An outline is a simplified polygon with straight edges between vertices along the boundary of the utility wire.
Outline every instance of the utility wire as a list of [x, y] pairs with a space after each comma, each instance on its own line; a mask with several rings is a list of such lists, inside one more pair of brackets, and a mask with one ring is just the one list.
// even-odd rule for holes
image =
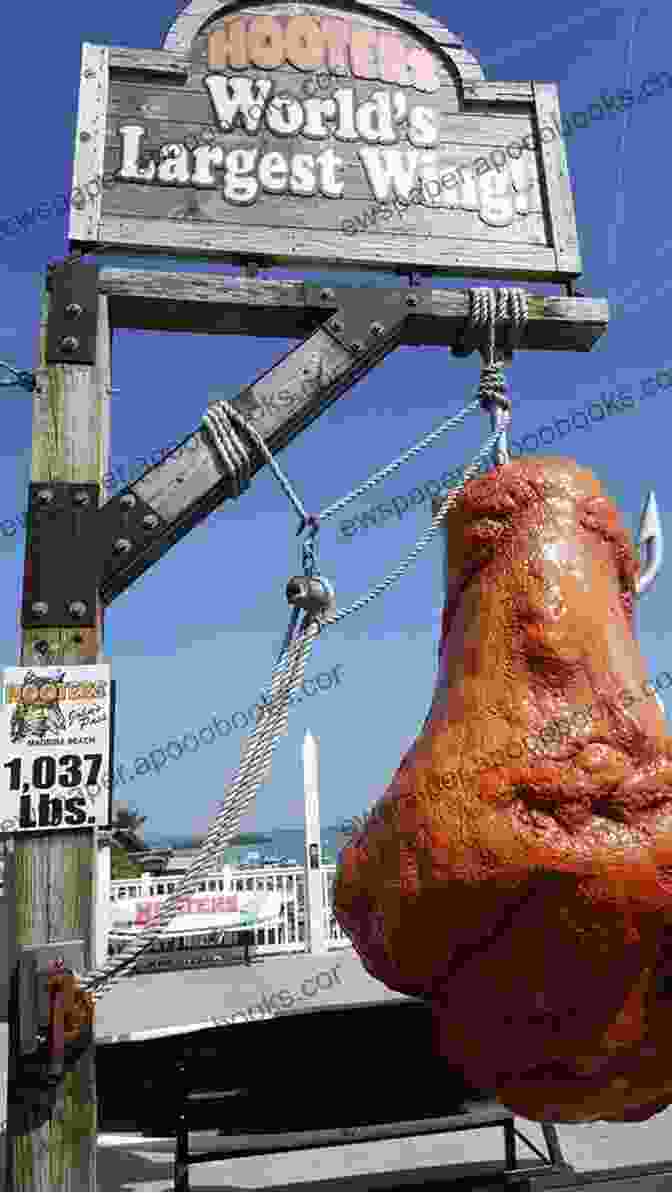
[[[608, 266], [615, 267], [617, 258], [617, 245], [618, 231], [625, 221], [625, 147], [627, 132], [629, 128], [632, 115], [633, 107], [623, 109], [624, 120], [617, 151], [616, 210], [614, 219], [608, 228]], [[633, 19], [631, 31], [626, 47], [625, 58], [625, 91], [630, 90], [632, 81], [632, 66], [634, 42], [640, 23], [644, 16], [648, 15], [648, 8], [643, 7]]]

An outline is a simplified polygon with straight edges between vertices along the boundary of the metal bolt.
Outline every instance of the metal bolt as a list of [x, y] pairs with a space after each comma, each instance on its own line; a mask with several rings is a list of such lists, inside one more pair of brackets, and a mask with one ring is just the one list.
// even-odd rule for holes
[[385, 329], [383, 325], [379, 322], [375, 322], [371, 325], [370, 330], [371, 334], [375, 336], [379, 336], [383, 334]]
[[406, 301], [407, 306], [414, 307], [418, 305], [419, 300], [417, 296], [411, 294], [407, 296]]
[[32, 604], [31, 608], [32, 612], [35, 616], [40, 617], [46, 616], [48, 612], [48, 603], [40, 601]]
[[351, 349], [356, 352], [361, 352], [364, 347], [362, 341], [357, 340], [352, 342]]
[[83, 142], [87, 142], [91, 139], [91, 135], [88, 131], [83, 131], [80, 135], [80, 140]]
[[79, 318], [83, 313], [83, 307], [77, 303], [70, 303], [66, 305], [64, 312], [67, 318], [74, 319]]
[[71, 196], [71, 201], [72, 205], [81, 210], [85, 207], [87, 199], [83, 193]]
[[49, 652], [49, 643], [44, 640], [40, 640], [34, 644], [34, 649], [37, 654], [42, 655], [47, 655]]
[[94, 78], [96, 73], [94, 69], [88, 68], [84, 73], [84, 77], [88, 79]]
[[80, 342], [79, 339], [73, 336], [67, 336], [62, 339], [60, 346], [64, 352], [71, 352], [76, 351], [79, 347]]
[[54, 498], [54, 494], [53, 490], [46, 489], [38, 492], [37, 497], [38, 502], [44, 505], [50, 504]]
[[120, 553], [126, 553], [131, 549], [132, 545], [130, 540], [122, 538], [119, 539], [114, 542], [114, 548], [115, 552]]
[[89, 494], [86, 491], [80, 490], [74, 493], [73, 500], [75, 504], [81, 506], [85, 506], [89, 504], [90, 500]]
[[130, 493], [126, 493], [121, 497], [120, 501], [120, 505], [125, 509], [131, 509], [135, 507], [136, 503], [136, 497]]
[[84, 617], [87, 611], [87, 605], [82, 601], [74, 601], [69, 603], [68, 610], [71, 616], [76, 618], [80, 618]]
[[330, 326], [333, 330], [339, 332], [343, 331], [344, 324], [339, 318], [335, 318], [331, 320]]
[[157, 516], [153, 514], [149, 514], [144, 516], [142, 520], [142, 524], [144, 528], [150, 530], [155, 529], [158, 525], [159, 520]]
[[334, 290], [326, 288], [328, 289], [323, 289], [320, 293], [320, 300], [325, 302], [334, 300]]

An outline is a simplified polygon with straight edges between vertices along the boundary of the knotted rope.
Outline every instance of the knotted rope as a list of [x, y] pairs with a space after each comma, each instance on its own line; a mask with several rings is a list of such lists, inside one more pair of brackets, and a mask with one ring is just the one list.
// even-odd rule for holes
[[496, 292], [490, 288], [474, 288], [469, 291], [470, 307], [468, 326], [472, 328], [483, 328], [487, 335], [487, 341], [481, 350], [483, 359], [478, 393], [481, 406], [490, 413], [492, 429], [500, 431], [493, 454], [494, 464], [500, 466], [509, 461], [507, 433], [511, 420], [511, 402], [508, 396], [508, 387], [501, 358], [496, 356], [496, 322], [509, 321], [513, 324], [508, 339], [511, 350], [519, 344], [528, 318], [527, 296], [523, 290], [499, 288]]
[[[464, 472], [461, 482], [448, 492], [430, 525], [403, 562], [368, 593], [340, 611], [332, 604], [320, 614], [305, 614], [297, 638], [292, 637], [297, 618], [295, 610], [272, 676], [270, 697], [243, 748], [239, 770], [198, 853], [174, 891], [134, 941], [100, 967], [83, 976], [80, 985], [100, 999], [108, 989], [131, 974], [133, 962], [154, 943], [175, 914], [181, 899], [195, 891], [201, 878], [211, 869], [213, 859], [238, 831], [242, 819], [255, 798], [257, 789], [270, 776], [271, 758], [278, 739], [287, 731], [289, 699], [303, 680], [305, 666], [317, 635], [326, 627], [333, 625], [365, 606], [392, 586], [410, 567], [441, 527], [442, 521], [468, 479], [478, 471], [482, 459], [494, 450], [503, 433], [499, 423]], [[486, 402], [500, 411], [501, 396], [479, 391], [479, 396], [454, 416], [446, 420], [390, 464], [316, 516], [309, 514], [256, 429], [229, 402], [222, 400], [208, 407], [202, 422], [229, 477], [235, 496], [249, 488], [251, 472], [251, 454], [248, 443], [254, 444], [262, 454], [300, 518], [299, 534], [309, 526], [310, 544], [304, 544], [304, 569], [307, 576], [314, 573], [314, 539], [321, 524], [349, 503], [385, 478]], [[472, 306], [475, 321], [485, 316], [490, 325], [490, 367], [497, 367], [494, 357], [494, 322], [492, 302], [476, 297]]]

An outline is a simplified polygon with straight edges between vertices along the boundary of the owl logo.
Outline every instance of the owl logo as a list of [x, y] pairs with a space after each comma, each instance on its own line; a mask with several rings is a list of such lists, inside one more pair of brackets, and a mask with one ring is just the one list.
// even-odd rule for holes
[[58, 703], [58, 686], [65, 679], [65, 672], [52, 677], [40, 677], [29, 671], [26, 676], [21, 689], [21, 695], [11, 719], [10, 731], [12, 743], [34, 736], [42, 740], [47, 734], [56, 734], [66, 730], [64, 715]]

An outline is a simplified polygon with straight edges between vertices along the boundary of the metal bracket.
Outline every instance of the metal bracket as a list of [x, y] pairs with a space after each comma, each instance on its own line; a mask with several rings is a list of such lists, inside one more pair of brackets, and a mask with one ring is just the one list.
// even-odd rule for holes
[[59, 483], [30, 484], [22, 623], [25, 629], [59, 627], [68, 628], [96, 626], [98, 580], [92, 543], [97, 524], [99, 488], [97, 484]]
[[99, 300], [98, 289], [98, 266], [77, 262], [68, 266], [50, 267], [49, 278], [50, 302], [47, 327], [46, 365], [63, 364], [95, 365]]
[[157, 542], [157, 559], [165, 548], [165, 538], [168, 522], [162, 517], [132, 489], [128, 489], [111, 498], [97, 511], [96, 530], [100, 563], [97, 579], [103, 604], [107, 604], [117, 592], [123, 591], [139, 572], [134, 571], [139, 556], [145, 557], [153, 541]]
[[97, 484], [51, 483], [30, 485], [29, 512], [22, 620], [23, 628], [91, 628], [96, 625], [97, 603], [105, 582], [127, 571], [139, 553], [145, 554], [152, 541], [165, 535], [168, 523], [133, 491], [127, 489], [99, 507]]
[[306, 304], [323, 307], [330, 302], [338, 305], [335, 314], [322, 325], [325, 331], [344, 348], [356, 355], [374, 351], [380, 343], [394, 333], [418, 304], [418, 297], [401, 288], [388, 290], [363, 287], [354, 288], [345, 295], [342, 290], [329, 290], [315, 285], [305, 284]]
[[19, 955], [19, 1051], [22, 1056], [31, 1055], [47, 1044], [49, 1018], [48, 963], [62, 959], [66, 967], [73, 971], [83, 972], [85, 967], [84, 958], [84, 940], [75, 940], [64, 942], [55, 942], [44, 945], [20, 947]]

